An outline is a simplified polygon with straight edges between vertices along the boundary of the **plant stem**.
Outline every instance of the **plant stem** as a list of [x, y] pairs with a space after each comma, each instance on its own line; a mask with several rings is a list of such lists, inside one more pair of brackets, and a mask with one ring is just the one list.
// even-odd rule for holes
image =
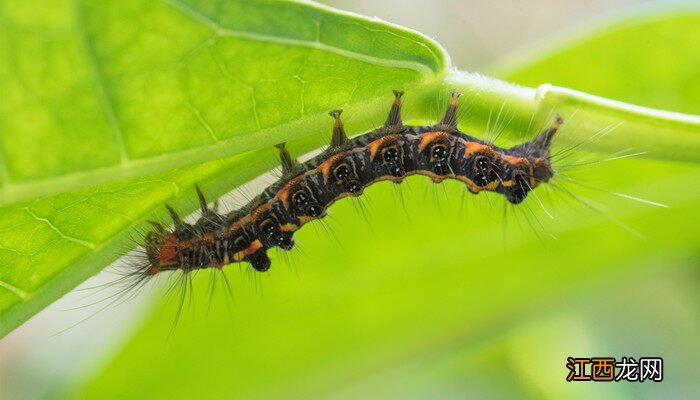
[[502, 132], [513, 138], [531, 137], [550, 123], [556, 113], [561, 115], [565, 122], [558, 139], [558, 144], [573, 145], [584, 142], [587, 150], [607, 153], [630, 152], [644, 152], [646, 157], [650, 158], [692, 162], [700, 162], [700, 116], [665, 111], [633, 105], [547, 84], [540, 85], [537, 89], [520, 86], [477, 74], [453, 70], [439, 84], [428, 87], [420, 93], [421, 110], [425, 111], [435, 109], [427, 104], [435, 101], [436, 96], [444, 95], [450, 88], [463, 91], [465, 98], [463, 102], [468, 109], [469, 120], [464, 122], [470, 127], [487, 132], [487, 137], [492, 137]]

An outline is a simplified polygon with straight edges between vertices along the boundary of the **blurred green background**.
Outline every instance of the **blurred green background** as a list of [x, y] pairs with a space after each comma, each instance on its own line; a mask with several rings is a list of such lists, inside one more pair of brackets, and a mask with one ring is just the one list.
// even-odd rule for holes
[[[499, 196], [465, 194], [465, 187], [452, 181], [437, 185], [419, 177], [410, 178], [397, 194], [397, 186], [384, 182], [368, 189], [361, 204], [350, 198], [333, 206], [329, 220], [304, 228], [298, 235], [299, 250], [274, 257], [271, 272], [257, 276], [228, 266], [234, 296], [229, 300], [220, 282], [209, 311], [208, 273], [196, 277], [194, 298], [172, 334], [168, 335], [178, 302], [155, 289], [121, 307], [111, 308], [57, 336], [55, 326], [68, 327], [93, 312], [61, 311], [83, 301], [78, 293], [46, 310], [0, 342], [0, 398], [362, 398], [691, 398], [697, 396], [700, 325], [698, 301], [700, 170], [696, 165], [636, 158], [587, 165], [570, 171], [571, 176], [586, 184], [667, 204], [669, 208], [657, 208], [572, 184], [565, 186], [577, 196], [603, 210], [598, 213], [549, 186], [537, 193], [555, 219], [550, 219], [532, 198], [524, 208], [509, 207]], [[635, 2], [554, 2], [540, 0], [526, 4], [513, 1], [475, 2], [392, 2], [379, 6], [371, 2], [327, 2], [340, 8], [389, 20], [428, 34], [446, 47], [457, 66], [533, 87], [546, 82], [637, 104], [697, 115], [700, 109], [700, 58], [695, 47], [700, 41], [700, 12], [685, 7], [663, 8], [651, 2], [641, 11]], [[666, 363], [663, 383], [566, 383], [566, 356], [661, 356]], [[567, 162], [603, 161], [611, 155], [586, 153], [584, 149]], [[255, 194], [260, 185], [245, 189]]]

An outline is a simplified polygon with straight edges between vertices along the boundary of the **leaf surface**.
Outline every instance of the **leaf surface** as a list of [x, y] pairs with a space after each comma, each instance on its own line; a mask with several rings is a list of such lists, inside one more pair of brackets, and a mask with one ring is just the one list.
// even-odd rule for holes
[[[145, 218], [163, 216], [163, 202], [168, 201], [185, 215], [195, 209], [193, 184], [200, 183], [212, 200], [275, 166], [273, 144], [299, 139], [290, 146], [300, 153], [319, 147], [330, 135], [329, 107], [341, 107], [354, 117], [348, 128], [352, 133], [367, 129], [383, 119], [392, 88], [406, 89], [438, 79], [446, 68], [446, 56], [438, 45], [413, 31], [304, 2], [158, 1], [137, 2], [57, 1], [48, 12], [41, 1], [0, 2], [0, 90], [5, 98], [0, 104], [0, 203], [11, 203], [0, 209], [0, 337], [132, 248]], [[59, 191], [64, 193], [19, 203], [15, 200]]]
[[416, 32], [304, 2], [171, 0], [136, 2], [59, 0], [48, 9], [39, 2], [3, 2], [0, 6], [0, 89], [4, 96], [0, 109], [0, 205], [74, 189], [172, 169], [265, 147], [316, 133], [331, 104], [351, 110], [362, 109], [366, 118], [372, 118], [372, 102], [392, 88], [405, 89], [438, 79], [446, 70], [446, 56], [439, 46]]

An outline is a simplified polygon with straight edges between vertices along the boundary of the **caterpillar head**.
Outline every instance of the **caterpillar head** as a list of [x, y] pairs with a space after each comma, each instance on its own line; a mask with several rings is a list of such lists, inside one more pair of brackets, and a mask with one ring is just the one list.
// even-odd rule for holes
[[157, 232], [150, 232], [146, 238], [145, 248], [148, 261], [149, 261], [146, 271], [148, 275], [154, 275], [161, 271], [178, 269], [179, 240], [174, 234], [165, 234]]
[[550, 150], [551, 142], [554, 136], [563, 122], [563, 120], [558, 114], [554, 123], [546, 130], [532, 140], [523, 144], [509, 148], [505, 153], [509, 156], [517, 157], [526, 159], [528, 163], [527, 167], [514, 168], [511, 172], [511, 176], [507, 177], [510, 185], [504, 194], [509, 202], [517, 204], [523, 201], [527, 195], [527, 193], [537, 187], [540, 183], [547, 182], [553, 177], [555, 172], [552, 167], [550, 158], [551, 154]]

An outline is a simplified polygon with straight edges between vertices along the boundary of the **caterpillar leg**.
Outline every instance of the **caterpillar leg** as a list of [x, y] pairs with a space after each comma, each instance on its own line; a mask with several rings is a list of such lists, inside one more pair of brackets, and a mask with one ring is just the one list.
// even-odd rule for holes
[[246, 257], [245, 261], [249, 262], [254, 269], [259, 272], [264, 272], [268, 270], [271, 265], [271, 261], [269, 257], [266, 252], [266, 250], [264, 247], [259, 249], [254, 253]]

